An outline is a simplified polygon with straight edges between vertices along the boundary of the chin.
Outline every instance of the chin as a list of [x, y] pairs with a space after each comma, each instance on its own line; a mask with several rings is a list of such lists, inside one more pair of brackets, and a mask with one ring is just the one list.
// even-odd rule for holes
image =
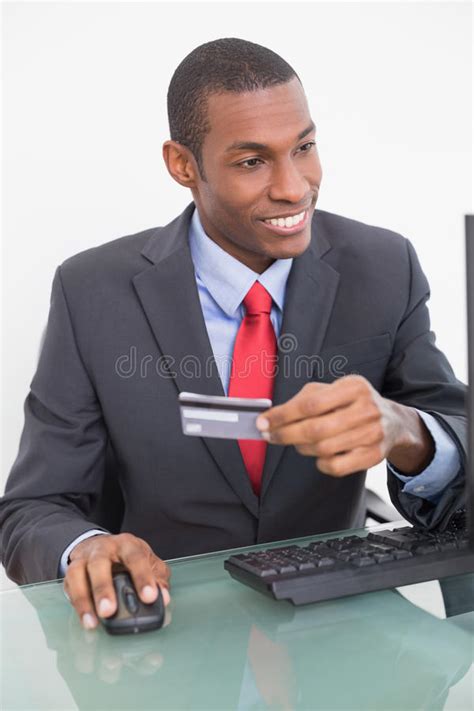
[[274, 259], [286, 259], [298, 257], [305, 252], [309, 245], [311, 240], [311, 233], [307, 234], [297, 235], [291, 238], [284, 238], [280, 241], [276, 240], [275, 242], [267, 251], [268, 256]]

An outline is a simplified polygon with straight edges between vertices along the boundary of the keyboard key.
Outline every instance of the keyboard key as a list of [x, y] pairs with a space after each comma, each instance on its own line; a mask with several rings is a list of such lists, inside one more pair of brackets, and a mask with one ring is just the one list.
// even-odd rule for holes
[[316, 567], [316, 563], [312, 561], [307, 561], [300, 563], [298, 566], [298, 570], [304, 570], [313, 569]]
[[394, 560], [393, 556], [389, 554], [385, 553], [376, 553], [372, 556], [377, 563], [381, 563], [390, 561]]
[[383, 543], [384, 539], [384, 534], [380, 533], [372, 533], [372, 532], [367, 535], [366, 540], [376, 542]]
[[331, 541], [328, 541], [324, 542], [316, 542], [308, 544], [307, 546], [302, 549], [304, 550], [316, 551], [319, 550], [327, 550], [332, 549], [330, 545]]
[[293, 565], [287, 564], [279, 566], [275, 566], [277, 569], [278, 573], [283, 573], [296, 572], [297, 568]]
[[369, 565], [375, 565], [375, 561], [372, 557], [364, 556], [366, 557], [361, 557], [353, 559], [351, 562], [354, 565], [361, 567]]
[[326, 558], [321, 558], [318, 563], [318, 567], [322, 567], [331, 566], [335, 564], [336, 563], [335, 559], [328, 557], [324, 557]]
[[386, 553], [390, 552], [394, 549], [394, 545], [377, 544], [373, 546], [375, 552]]
[[351, 542], [352, 545], [361, 543], [365, 540], [360, 536], [353, 535], [355, 536], [347, 536], [344, 540]]
[[401, 549], [403, 550], [397, 550], [393, 551], [392, 555], [396, 560], [408, 558], [413, 557], [413, 555], [410, 551]]
[[353, 555], [353, 554], [348, 552], [346, 553], [337, 553], [337, 559], [345, 562], [350, 560]]
[[419, 541], [419, 539], [414, 539], [408, 536], [403, 534], [398, 534], [389, 532], [383, 535], [370, 533], [367, 537], [372, 542], [380, 544], [387, 544], [409, 550], [413, 545], [413, 541], [415, 540]]
[[358, 548], [358, 551], [360, 555], [364, 554], [369, 555], [373, 553], [376, 549], [376, 547], [372, 545], [367, 544], [362, 547]]

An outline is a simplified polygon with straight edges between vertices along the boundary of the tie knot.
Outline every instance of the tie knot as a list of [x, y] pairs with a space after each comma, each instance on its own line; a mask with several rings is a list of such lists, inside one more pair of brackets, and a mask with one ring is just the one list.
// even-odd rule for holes
[[271, 313], [272, 299], [271, 295], [268, 292], [257, 280], [248, 292], [243, 301], [247, 315], [254, 315], [264, 313]]

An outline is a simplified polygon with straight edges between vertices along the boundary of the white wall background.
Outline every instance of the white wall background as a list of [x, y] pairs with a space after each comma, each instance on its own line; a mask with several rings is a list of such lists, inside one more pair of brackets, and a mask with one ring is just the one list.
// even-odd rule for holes
[[[161, 144], [168, 136], [165, 93], [174, 68], [198, 44], [222, 36], [237, 36], [267, 45], [289, 60], [302, 79], [317, 127], [324, 176], [318, 207], [400, 232], [412, 240], [432, 287], [431, 312], [434, 330], [458, 377], [466, 381], [465, 297], [463, 215], [471, 210], [471, 95], [472, 8], [469, 2], [155, 3], [5, 3], [4, 7], [3, 181], [3, 443], [1, 489], [16, 454], [23, 421], [22, 407], [35, 367], [41, 334], [47, 318], [52, 277], [56, 266], [74, 253], [124, 235], [170, 221], [191, 197], [169, 178], [161, 158]], [[386, 490], [383, 466], [368, 474], [371, 486], [382, 493]]]

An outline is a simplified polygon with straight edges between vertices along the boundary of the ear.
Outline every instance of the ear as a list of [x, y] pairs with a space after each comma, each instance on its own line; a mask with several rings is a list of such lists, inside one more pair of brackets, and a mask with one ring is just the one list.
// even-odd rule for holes
[[163, 144], [163, 157], [169, 173], [173, 179], [181, 185], [188, 188], [194, 188], [197, 184], [197, 178], [199, 174], [197, 163], [191, 151], [185, 146], [175, 141], [169, 140]]

